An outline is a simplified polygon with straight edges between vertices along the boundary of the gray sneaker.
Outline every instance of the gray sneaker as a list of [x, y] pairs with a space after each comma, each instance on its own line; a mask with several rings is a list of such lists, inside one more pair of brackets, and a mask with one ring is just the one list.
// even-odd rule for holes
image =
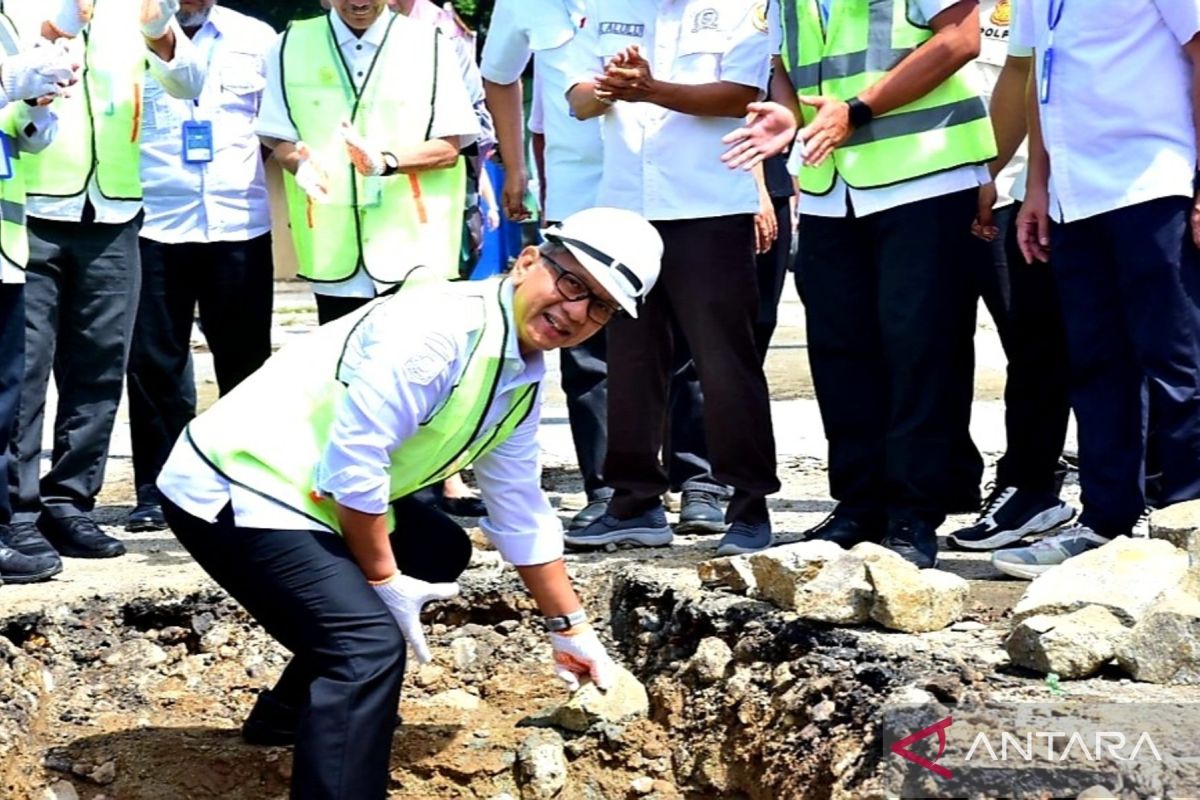
[[572, 549], [582, 549], [624, 544], [643, 546], [664, 546], [672, 543], [673, 533], [667, 522], [664, 508], [660, 505], [633, 518], [622, 520], [606, 513], [585, 527], [567, 531], [564, 537], [565, 544]]
[[992, 565], [1003, 574], [1025, 579], [1032, 579], [1074, 556], [1100, 547], [1111, 541], [1085, 525], [1073, 524], [1056, 533], [1026, 547], [997, 551], [992, 554]]
[[722, 538], [717, 548], [717, 556], [725, 556], [756, 552], [770, 547], [773, 541], [772, 530], [770, 522], [750, 523], [739, 521], [732, 524]]

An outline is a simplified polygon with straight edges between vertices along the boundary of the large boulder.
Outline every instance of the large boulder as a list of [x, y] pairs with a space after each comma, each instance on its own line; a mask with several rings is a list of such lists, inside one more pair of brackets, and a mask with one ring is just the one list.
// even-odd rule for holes
[[1063, 616], [1036, 615], [1027, 618], [1016, 625], [1006, 641], [1006, 649], [1014, 664], [1043, 673], [1053, 673], [1068, 679], [1089, 677], [1097, 672], [1112, 659], [1128, 630], [1112, 612], [1102, 606], [1088, 606]]
[[877, 545], [866, 543], [855, 546], [850, 553], [862, 559], [868, 579], [873, 590], [870, 618], [890, 629], [912, 633], [940, 630], [958, 621], [965, 613], [969, 590], [968, 583], [960, 577], [935, 569], [920, 569], [893, 552]]
[[1158, 683], [1200, 685], [1200, 599], [1181, 591], [1174, 591], [1163, 597], [1132, 629], [1117, 650], [1118, 665], [1136, 680]]
[[1034, 579], [1014, 608], [1013, 625], [1035, 615], [1064, 615], [1090, 605], [1107, 607], [1125, 626], [1132, 626], [1149, 610], [1159, 596], [1179, 583], [1188, 569], [1188, 555], [1168, 542], [1161, 540], [1120, 537], [1099, 548], [1074, 557]]

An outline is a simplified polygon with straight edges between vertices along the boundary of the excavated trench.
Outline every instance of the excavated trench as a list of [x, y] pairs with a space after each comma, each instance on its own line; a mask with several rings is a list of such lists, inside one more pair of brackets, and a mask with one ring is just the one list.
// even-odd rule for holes
[[[550, 672], [546, 639], [534, 626], [535, 610], [512, 573], [486, 557], [465, 573], [462, 596], [430, 609], [428, 620], [435, 663], [409, 669], [392, 760], [392, 797], [565, 798], [820, 798], [877, 794], [880, 765], [877, 720], [881, 704], [896, 688], [916, 683], [953, 699], [983, 675], [946, 649], [869, 629], [833, 629], [806, 623], [761, 602], [700, 587], [693, 565], [592, 561], [572, 566], [615, 653], [647, 687], [650, 703], [649, 718], [596, 724], [582, 733], [539, 727], [539, 714], [566, 699]], [[217, 797], [233, 800], [285, 797], [291, 770], [291, 750], [247, 746], [237, 731], [258, 690], [274, 680], [288, 657], [218, 589], [184, 595], [160, 594], [121, 600], [96, 599], [0, 620], [0, 786], [4, 797], [128, 800]]]

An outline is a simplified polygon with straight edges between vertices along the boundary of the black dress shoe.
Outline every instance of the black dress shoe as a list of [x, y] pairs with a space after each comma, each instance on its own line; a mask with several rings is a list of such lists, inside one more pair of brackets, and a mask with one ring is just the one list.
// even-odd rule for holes
[[830, 541], [844, 548], [848, 549], [863, 542], [879, 542], [884, 536], [884, 527], [882, 523], [874, 524], [850, 515], [833, 512], [814, 528], [804, 532], [803, 541], [815, 541], [819, 540]]
[[[263, 690], [258, 696], [254, 706], [242, 726], [242, 739], [248, 744], [260, 746], [293, 746], [296, 742], [300, 711], [295, 707], [281, 701], [269, 690]], [[394, 724], [397, 729], [402, 725], [402, 717], [397, 713]]]
[[714, 493], [697, 490], [685, 490], [682, 494], [679, 521], [675, 528], [675, 533], [711, 534], [724, 533], [729, 527], [725, 520], [725, 512], [721, 499]]
[[938, 548], [935, 526], [919, 518], [897, 518], [889, 520], [886, 536], [881, 544], [921, 569], [936, 567]]
[[577, 530], [585, 528], [593, 522], [601, 517], [606, 512], [609, 500], [608, 496], [588, 501], [587, 505], [573, 516], [568, 525], [568, 530]]
[[126, 550], [122, 542], [103, 533], [90, 517], [81, 515], [58, 518], [44, 512], [39, 519], [38, 525], [50, 543], [62, 556], [78, 558], [109, 558], [124, 555]]
[[36, 523], [32, 521], [19, 521], [10, 523], [7, 527], [0, 528], [0, 543], [5, 545], [25, 555], [33, 557], [51, 557], [55, 559], [59, 559], [59, 554], [39, 530]]
[[6, 546], [0, 546], [0, 578], [4, 583], [15, 584], [33, 583], [47, 580], [62, 570], [62, 562], [58, 556], [32, 556], [26, 555]]
[[449, 497], [442, 495], [439, 500], [438, 505], [442, 511], [453, 516], [466, 517], [482, 517], [487, 515], [487, 509], [483, 500], [478, 497]]
[[127, 518], [125, 529], [130, 532], [147, 532], [164, 530], [168, 527], [161, 507], [158, 503], [146, 504], [140, 504], [131, 512]]

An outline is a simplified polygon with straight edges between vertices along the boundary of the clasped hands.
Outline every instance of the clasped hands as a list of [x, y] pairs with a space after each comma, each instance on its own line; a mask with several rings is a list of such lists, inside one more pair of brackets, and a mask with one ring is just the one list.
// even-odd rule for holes
[[644, 102], [651, 101], [656, 85], [649, 63], [642, 55], [638, 45], [633, 45], [613, 56], [605, 67], [605, 72], [594, 79], [593, 96], [600, 101], [609, 105], [615, 101], [636, 102]]

